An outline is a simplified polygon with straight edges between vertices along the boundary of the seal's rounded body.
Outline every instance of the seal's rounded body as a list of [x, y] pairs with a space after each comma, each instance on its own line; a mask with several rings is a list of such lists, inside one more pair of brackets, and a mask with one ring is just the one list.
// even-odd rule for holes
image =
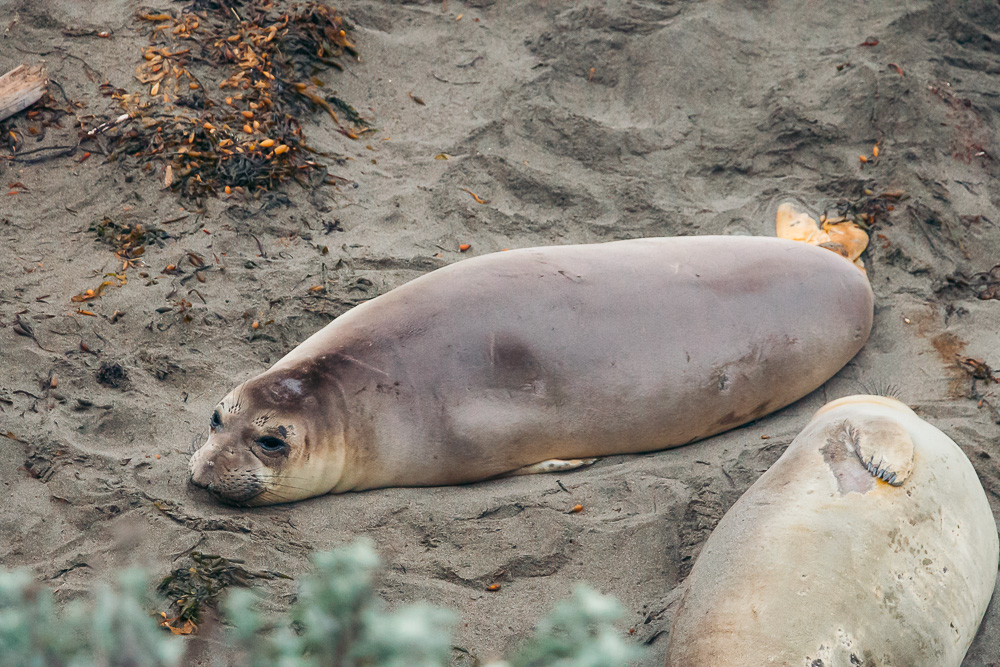
[[820, 410], [774, 465], [730, 509], [708, 539], [689, 576], [670, 633], [666, 665], [822, 665], [826, 667], [860, 665], [958, 667], [969, 648], [992, 595], [997, 574], [999, 538], [986, 495], [969, 460], [952, 440], [896, 400], [871, 395], [836, 400]]
[[[872, 323], [873, 297], [866, 277], [849, 262], [827, 250], [780, 239], [749, 237], [683, 237], [516, 250], [467, 260], [439, 269], [352, 309], [301, 344], [269, 370], [237, 388], [219, 405], [219, 427], [192, 460], [192, 480], [235, 502], [258, 504], [374, 487], [454, 484], [485, 479], [543, 461], [656, 450], [688, 443], [734, 427], [778, 409], [814, 390], [846, 364], [865, 343]], [[253, 447], [261, 436], [284, 441], [284, 454]], [[229, 473], [233, 491], [229, 493], [223, 475]], [[283, 489], [269, 487], [288, 476]]]

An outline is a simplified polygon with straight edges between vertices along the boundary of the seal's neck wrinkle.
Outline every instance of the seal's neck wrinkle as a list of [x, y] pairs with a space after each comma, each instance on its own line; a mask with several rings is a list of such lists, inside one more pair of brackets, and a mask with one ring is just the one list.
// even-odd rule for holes
[[345, 393], [344, 386], [353, 387], [354, 383], [348, 378], [340, 378], [330, 389], [331, 403], [329, 409], [331, 413], [335, 413], [336, 425], [330, 424], [327, 433], [330, 458], [335, 464], [327, 464], [331, 470], [329, 492], [337, 493], [381, 486], [372, 475], [384, 467], [384, 463], [376, 461], [376, 453], [364, 443], [375, 442], [380, 413], [367, 400], [372, 390], [377, 390], [377, 386], [363, 382], [358, 385], [365, 389]]
[[827, 413], [844, 406], [851, 405], [861, 405], [865, 404], [884, 407], [899, 411], [905, 414], [915, 414], [910, 408], [900, 401], [896, 399], [888, 397], [875, 395], [853, 395], [834, 400], [826, 404], [815, 413], [814, 417]]
[[306, 460], [300, 462], [309, 477], [317, 495], [333, 492], [340, 492], [342, 487], [349, 482], [350, 462], [345, 459], [348, 452], [347, 441], [350, 436], [351, 412], [343, 390], [342, 381], [336, 377], [336, 369], [324, 373], [322, 392], [310, 392], [303, 399], [303, 413], [308, 415], [309, 426], [305, 442]]

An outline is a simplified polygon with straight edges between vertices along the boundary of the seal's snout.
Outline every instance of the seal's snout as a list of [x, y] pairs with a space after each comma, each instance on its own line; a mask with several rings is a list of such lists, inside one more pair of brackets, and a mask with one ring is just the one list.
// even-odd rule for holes
[[214, 480], [214, 461], [205, 454], [207, 446], [202, 446], [192, 457], [189, 464], [190, 479], [191, 483], [198, 487], [207, 488], [211, 485]]
[[245, 451], [237, 449], [225, 439], [212, 438], [192, 455], [189, 465], [189, 480], [192, 485], [206, 490], [218, 500], [235, 505], [244, 505], [260, 495], [265, 489], [256, 466], [252, 463], [252, 456]]

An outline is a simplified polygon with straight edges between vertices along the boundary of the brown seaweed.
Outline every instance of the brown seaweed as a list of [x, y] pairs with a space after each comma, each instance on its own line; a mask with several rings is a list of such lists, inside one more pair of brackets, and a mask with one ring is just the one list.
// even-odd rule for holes
[[[349, 25], [332, 7], [312, 2], [279, 9], [275, 3], [255, 1], [238, 8], [223, 4], [194, 3], [176, 16], [169, 14], [140, 14], [138, 18], [151, 24], [150, 44], [142, 48], [142, 58], [135, 75], [145, 90], [132, 93], [108, 86], [105, 90], [133, 122], [109, 129], [110, 159], [133, 158], [150, 165], [162, 165], [164, 186], [192, 199], [221, 192], [254, 194], [294, 179], [305, 187], [333, 180], [327, 176], [329, 157], [336, 163], [341, 158], [318, 153], [306, 143], [300, 119], [304, 113], [323, 111], [337, 124], [338, 131], [351, 139], [370, 129], [355, 110], [335, 95], [322, 96], [317, 73], [330, 68], [343, 69], [345, 61], [357, 58], [357, 51], [348, 36]], [[344, 115], [347, 125], [342, 124], [338, 111]]]
[[162, 579], [157, 590], [168, 599], [176, 613], [176, 617], [170, 620], [171, 624], [184, 626], [188, 621], [196, 625], [200, 622], [201, 609], [207, 605], [214, 605], [222, 592], [231, 585], [248, 587], [254, 579], [292, 579], [280, 572], [266, 571], [251, 572], [242, 567], [244, 561], [215, 555], [208, 555], [193, 551], [189, 557], [190, 563], [177, 568]]

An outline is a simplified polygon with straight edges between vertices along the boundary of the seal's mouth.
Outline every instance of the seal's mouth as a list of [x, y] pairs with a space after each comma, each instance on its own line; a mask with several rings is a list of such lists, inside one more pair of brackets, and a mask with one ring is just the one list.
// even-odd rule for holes
[[251, 495], [237, 498], [220, 493], [217, 489], [207, 489], [214, 499], [223, 504], [235, 507], [249, 507], [259, 505], [253, 501], [265, 493], [263, 489]]
[[208, 492], [214, 499], [224, 504], [239, 507], [246, 507], [255, 505], [254, 500], [263, 495], [267, 490], [265, 486], [257, 480], [239, 479], [235, 483], [230, 479], [223, 479], [221, 484], [214, 480], [209, 482], [197, 481], [194, 476], [189, 476], [189, 483], [193, 486]]
[[885, 396], [875, 395], [854, 395], [836, 399], [826, 404], [817, 411], [814, 416], [817, 416], [847, 405], [874, 405], [889, 408], [907, 414], [914, 414], [912, 410], [906, 405], [897, 399]]

